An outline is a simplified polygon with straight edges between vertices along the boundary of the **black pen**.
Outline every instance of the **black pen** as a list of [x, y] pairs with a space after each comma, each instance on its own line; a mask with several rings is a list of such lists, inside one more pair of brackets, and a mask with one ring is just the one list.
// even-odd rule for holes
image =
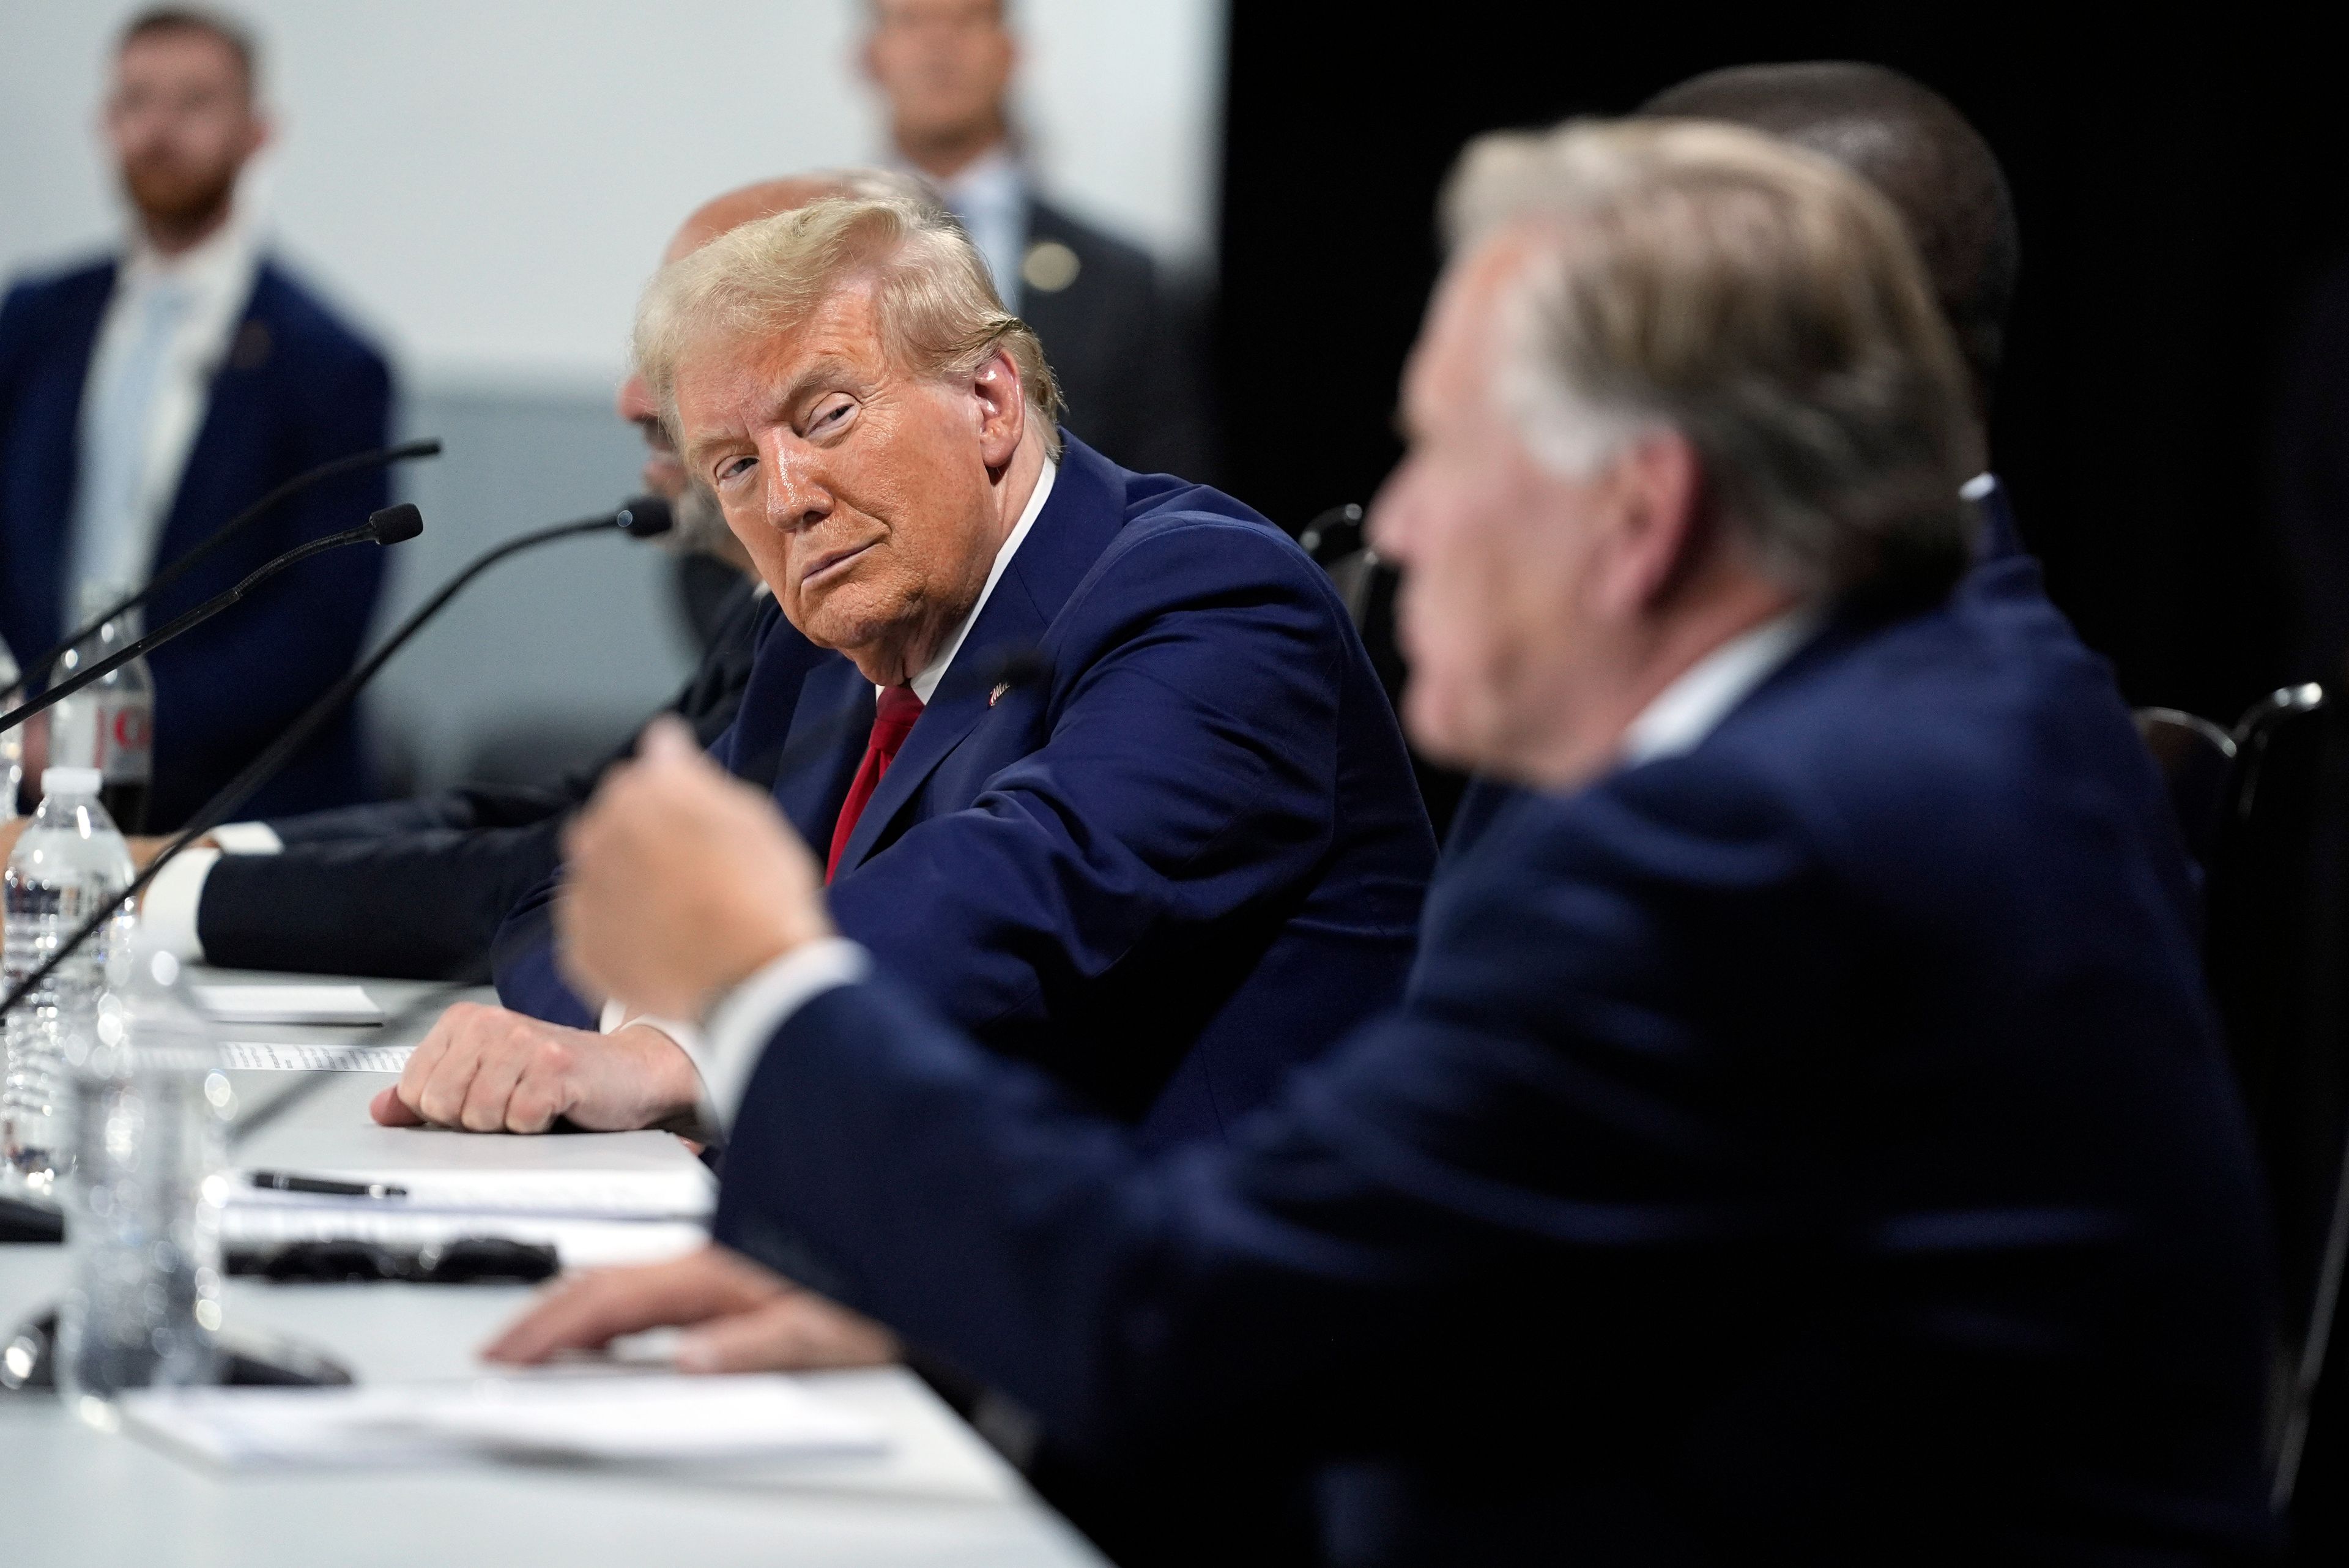
[[352, 1182], [271, 1171], [254, 1171], [247, 1174], [250, 1184], [256, 1189], [306, 1194], [379, 1199], [404, 1198], [409, 1194], [405, 1187], [378, 1182]]

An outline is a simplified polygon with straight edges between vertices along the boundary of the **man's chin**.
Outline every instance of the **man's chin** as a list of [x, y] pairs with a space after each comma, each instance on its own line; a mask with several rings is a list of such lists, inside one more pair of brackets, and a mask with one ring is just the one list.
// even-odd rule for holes
[[1405, 690], [1402, 711], [1403, 727], [1412, 745], [1426, 758], [1449, 767], [1473, 771], [1479, 764], [1473, 741], [1456, 704], [1444, 700], [1434, 683], [1416, 677]]
[[225, 211], [233, 193], [233, 175], [225, 180], [153, 172], [131, 171], [125, 176], [128, 193], [140, 215], [151, 223], [180, 230], [199, 227]]
[[864, 597], [835, 588], [811, 606], [802, 600], [797, 612], [789, 618], [803, 636], [819, 647], [843, 653], [863, 666], [867, 651], [895, 639], [904, 618], [902, 607], [891, 606], [892, 613], [882, 613], [870, 605], [848, 602]]

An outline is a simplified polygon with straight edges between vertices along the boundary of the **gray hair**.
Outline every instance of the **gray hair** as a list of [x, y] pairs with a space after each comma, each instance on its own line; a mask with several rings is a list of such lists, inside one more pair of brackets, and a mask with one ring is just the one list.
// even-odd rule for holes
[[1034, 331], [1003, 306], [981, 255], [954, 217], [926, 191], [878, 171], [854, 171], [839, 175], [844, 192], [742, 224], [657, 272], [639, 306], [635, 336], [635, 361], [676, 438], [675, 389], [680, 365], [710, 338], [741, 339], [787, 331], [842, 289], [863, 280], [874, 284], [877, 323], [884, 345], [897, 364], [917, 375], [950, 378], [972, 372], [1000, 348], [1017, 366], [1031, 416], [1040, 421], [1048, 455], [1060, 456], [1061, 393]]
[[1541, 132], [1489, 134], [1470, 144], [1449, 180], [1443, 202], [1448, 243], [1460, 252], [1506, 231], [1526, 237], [1531, 254], [1505, 306], [1509, 350], [1499, 392], [1536, 459], [1569, 474], [1595, 470], [1644, 431], [1671, 428], [1694, 446], [1710, 486], [1761, 570], [1801, 595], [1822, 597], [1864, 587], [1945, 588], [1964, 565], [1974, 520], [1957, 492], [1981, 462], [1963, 367], [1901, 221], [1882, 196], [1828, 161], [1738, 127], [1689, 122], [1584, 122]]

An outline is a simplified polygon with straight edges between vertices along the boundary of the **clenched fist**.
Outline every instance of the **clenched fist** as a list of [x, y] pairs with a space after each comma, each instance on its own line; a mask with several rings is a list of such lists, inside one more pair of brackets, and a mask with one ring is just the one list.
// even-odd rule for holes
[[565, 876], [554, 906], [560, 962], [587, 993], [619, 997], [636, 1011], [673, 1018], [698, 1018], [714, 1000], [776, 957], [832, 932], [816, 862], [767, 796], [732, 778], [704, 755], [682, 723], [666, 716], [647, 729], [635, 762], [616, 768], [565, 835]]
[[626, 1130], [682, 1122], [698, 1108], [699, 1075], [685, 1052], [662, 1032], [636, 1024], [606, 1035], [554, 1025], [502, 1008], [462, 1002], [449, 1008], [418, 1046], [396, 1086], [380, 1092], [369, 1108], [376, 1121], [389, 1126], [433, 1125], [481, 1132], [543, 1133], [560, 1117], [590, 1130]]

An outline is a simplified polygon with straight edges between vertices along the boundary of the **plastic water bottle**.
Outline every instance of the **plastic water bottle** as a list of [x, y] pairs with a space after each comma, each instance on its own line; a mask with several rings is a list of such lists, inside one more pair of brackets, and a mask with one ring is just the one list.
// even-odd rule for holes
[[142, 942], [128, 957], [118, 951], [93, 1031], [73, 1060], [72, 1178], [64, 1185], [72, 1277], [60, 1310], [57, 1363], [60, 1391], [85, 1419], [111, 1426], [111, 1398], [124, 1389], [209, 1383], [217, 1377], [222, 1287], [220, 1216], [226, 1191], [224, 1133], [234, 1101], [208, 1027], [182, 996], [178, 961], [160, 948]]
[[[23, 726], [19, 726], [0, 733], [0, 822], [15, 816], [17, 813], [23, 766]], [[4, 639], [0, 638], [0, 715], [16, 708], [22, 701], [21, 670]]]
[[[0, 881], [5, 897], [5, 978], [9, 993], [47, 961], [72, 933], [99, 910], [120, 904], [134, 870], [128, 846], [98, 799], [103, 778], [95, 769], [51, 766], [42, 774], [43, 803], [19, 838]], [[57, 969], [5, 1017], [6, 1071], [0, 1084], [0, 1156], [33, 1190], [48, 1191], [69, 1165], [68, 1063], [89, 1047], [109, 959], [126, 953], [135, 918], [126, 908]]]
[[[142, 655], [56, 705], [49, 712], [49, 763], [96, 768], [104, 775], [100, 798], [121, 832], [141, 832], [153, 776], [152, 739], [155, 703], [152, 676]], [[61, 656], [49, 680], [58, 684], [140, 638], [144, 631], [143, 613], [134, 607], [106, 621], [89, 637]], [[83, 593], [78, 613], [85, 622], [124, 597], [113, 587], [93, 587]]]

